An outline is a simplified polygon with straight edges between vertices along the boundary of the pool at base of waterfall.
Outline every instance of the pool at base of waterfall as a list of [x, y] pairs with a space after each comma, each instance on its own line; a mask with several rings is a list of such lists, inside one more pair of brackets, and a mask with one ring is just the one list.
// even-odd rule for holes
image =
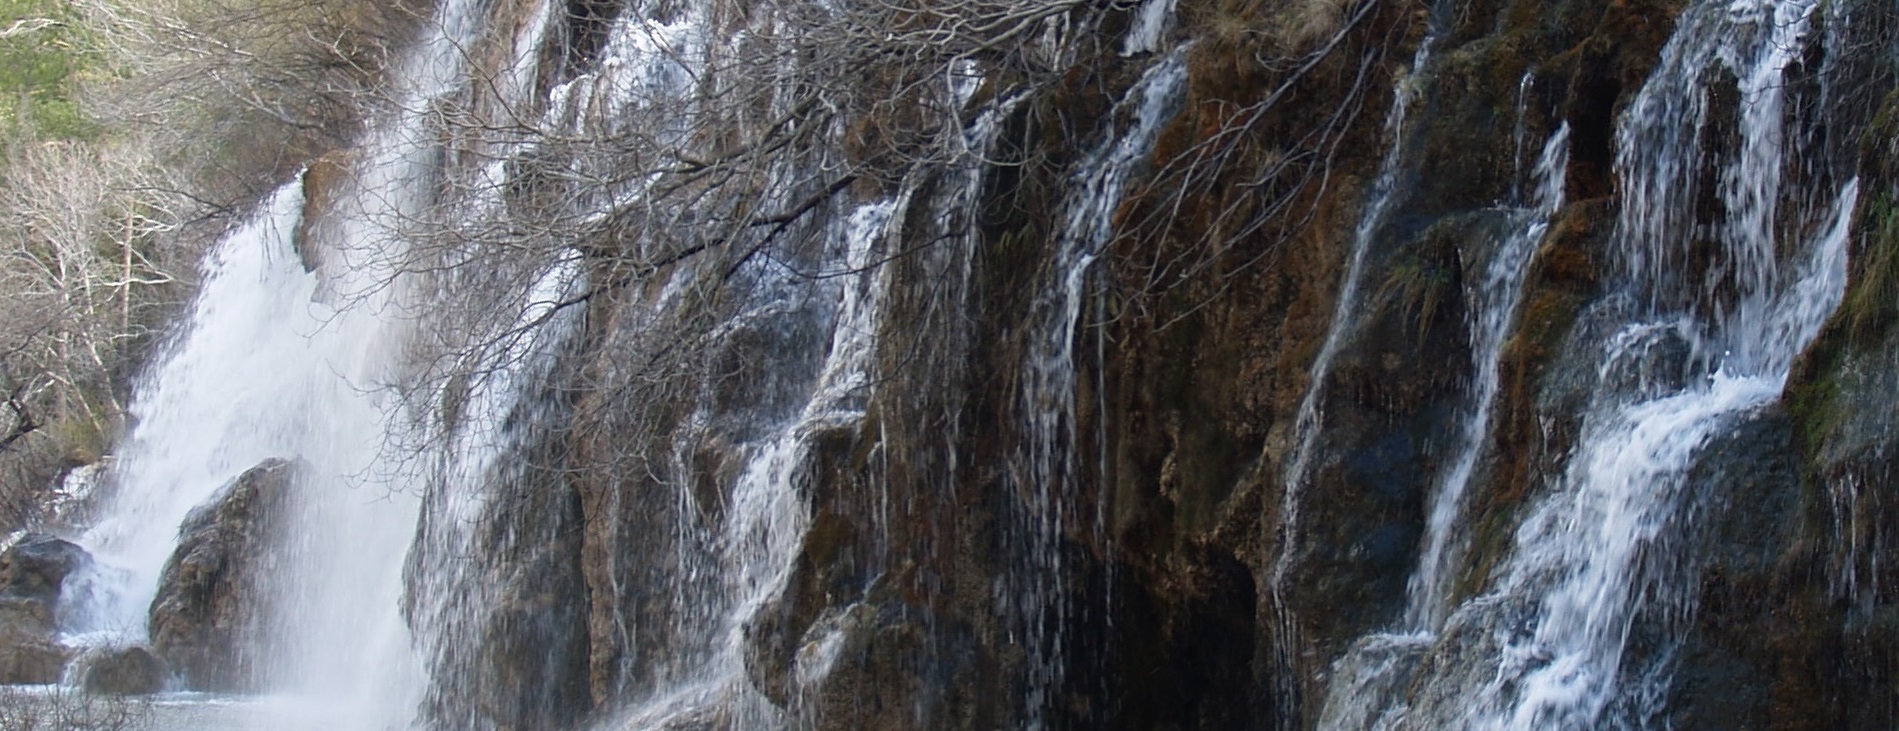
[[350, 710], [331, 702], [284, 695], [251, 696], [192, 692], [170, 692], [144, 696], [117, 696], [87, 693], [70, 685], [0, 685], [0, 727], [13, 731], [247, 731], [266, 728], [283, 731], [334, 731], [363, 727], [352, 721]]

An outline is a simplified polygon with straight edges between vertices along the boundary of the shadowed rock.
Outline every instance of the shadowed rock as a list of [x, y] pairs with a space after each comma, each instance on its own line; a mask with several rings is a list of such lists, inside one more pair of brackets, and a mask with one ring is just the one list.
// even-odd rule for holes
[[283, 504], [296, 472], [295, 462], [271, 458], [247, 471], [189, 514], [181, 526], [178, 547], [165, 565], [150, 613], [150, 633], [155, 654], [179, 676], [186, 688], [208, 691], [242, 692], [258, 690], [262, 681], [256, 647], [266, 616], [264, 584], [275, 564], [273, 547], [281, 525]]
[[53, 536], [35, 533], [26, 535], [0, 555], [0, 684], [44, 684], [58, 681], [69, 652], [55, 638], [57, 604], [65, 577], [91, 560], [90, 556], [79, 546]]

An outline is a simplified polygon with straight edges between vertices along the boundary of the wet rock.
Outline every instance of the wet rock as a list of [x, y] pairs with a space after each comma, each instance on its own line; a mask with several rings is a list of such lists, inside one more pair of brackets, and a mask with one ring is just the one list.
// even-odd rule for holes
[[[1030, 361], [1021, 316], [1036, 304], [1078, 140], [1100, 124], [1101, 98], [1031, 100], [1010, 120], [994, 171], [985, 172], [974, 257], [959, 260], [947, 245], [889, 261], [888, 330], [859, 440], [846, 446], [815, 442], [797, 489], [809, 520], [784, 588], [745, 619], [745, 671], [757, 694], [813, 729], [976, 728], [1048, 728], [1311, 728], [1319, 689], [1334, 658], [1400, 615], [1428, 504], [1470, 394], [1466, 287], [1508, 211], [1487, 209], [1521, 189], [1535, 144], [1566, 122], [1573, 131], [1568, 200], [1538, 252], [1502, 364], [1492, 439], [1469, 489], [1466, 565], [1453, 567], [1459, 597], [1481, 596], [1510, 549], [1519, 507], [1560, 476], [1599, 378], [1599, 357], [1627, 313], [1613, 312], [1615, 119], [1657, 58], [1680, 3], [1479, 0], [1416, 83], [1430, 84], [1410, 121], [1400, 198], [1370, 254], [1354, 325], [1322, 392], [1322, 433], [1300, 501], [1284, 501], [1283, 477], [1314, 355], [1327, 334], [1362, 198], [1388, 141], [1377, 120], [1406, 44], [1424, 31], [1415, 6], [1380, 5], [1313, 77], [1268, 104], [1255, 50], [1196, 44], [1189, 107], [1164, 135], [1157, 162], [1218, 138], [1238, 137], [1218, 163], [1234, 174], [1136, 185], [1114, 218], [1125, 226], [1095, 267], [1075, 344], [1075, 412], [1057, 449], [1078, 475], [1071, 485], [1036, 484], [1021, 452], [1032, 428], [1016, 392]], [[569, 450], [520, 460], [565, 470], [538, 489], [497, 500], [475, 542], [474, 582], [494, 588], [493, 631], [443, 671], [462, 669], [440, 705], [481, 709], [497, 725], [552, 727], [573, 666], [585, 657], [589, 701], [603, 708], [675, 689], [705, 625], [729, 570], [724, 530], [744, 507], [730, 498], [759, 438], [795, 414], [810, 386], [814, 335], [801, 319], [703, 309], [692, 316], [722, 323], [700, 369], [639, 368], [699, 325], [629, 292], [592, 300]], [[1455, 718], [1536, 616], [1530, 602], [1502, 598], [1474, 600], [1434, 642], [1354, 650], [1393, 669], [1361, 686], [1410, 694], [1423, 719]], [[1612, 376], [1659, 394], [1694, 381], [1703, 366], [1678, 335], [1659, 331]], [[730, 722], [710, 710], [651, 717], [666, 728], [718, 728]], [[1324, 158], [1323, 187], [1291, 188], [1300, 160]], [[1300, 211], [1297, 227], [1249, 214], [1265, 202]], [[722, 287], [718, 307], [750, 301], [741, 276]], [[1028, 688], [1042, 661], [1059, 662], [1061, 678]], [[677, 330], [629, 324], [678, 316]], [[1057, 487], [1060, 513], [1035, 512]], [[1322, 133], [1301, 126], [1313, 119], [1342, 119]], [[584, 587], [571, 579], [577, 551]], [[1236, 121], [1230, 109], [1264, 110]]]
[[14, 619], [6, 609], [0, 607], [0, 684], [47, 684], [59, 681], [69, 652], [48, 636], [41, 636], [26, 632], [18, 632], [13, 624]]
[[69, 653], [56, 639], [56, 616], [62, 585], [66, 576], [90, 561], [90, 556], [79, 546], [48, 534], [27, 534], [0, 555], [0, 684], [44, 684], [58, 681]]
[[264, 584], [277, 562], [274, 548], [284, 501], [296, 474], [296, 462], [271, 458], [245, 472], [188, 515], [181, 527], [179, 545], [165, 565], [150, 613], [150, 633], [154, 652], [179, 675], [185, 687], [195, 690], [231, 692], [255, 691], [260, 687], [262, 667], [254, 647], [266, 617]]
[[46, 534], [32, 533], [23, 537], [0, 555], [0, 597], [13, 598], [42, 602], [50, 607], [57, 602], [65, 577], [89, 561], [90, 557], [84, 549], [75, 544]]
[[1373, 634], [1359, 640], [1332, 666], [1331, 686], [1319, 723], [1319, 728], [1346, 730], [1378, 728], [1377, 724], [1389, 710], [1401, 704], [1403, 696], [1430, 646], [1432, 638], [1422, 635]]
[[1397, 727], [1409, 731], [1425, 731], [1445, 719], [1461, 718], [1471, 707], [1472, 699], [1482, 697], [1488, 684], [1496, 682], [1496, 669], [1507, 663], [1511, 645], [1522, 645], [1533, 635], [1539, 606], [1533, 598], [1495, 594], [1478, 597], [1465, 603], [1452, 615], [1410, 675], [1411, 683], [1406, 695], [1409, 711]]
[[164, 662], [148, 648], [141, 646], [99, 648], [73, 660], [77, 671], [71, 674], [78, 685], [89, 692], [113, 695], [146, 695], [164, 690], [168, 678]]
[[1645, 325], [1624, 329], [1610, 338], [1611, 357], [1602, 382], [1596, 387], [1652, 399], [1678, 392], [1694, 380], [1706, 376], [1706, 360], [1693, 350], [1689, 340], [1675, 325]]
[[303, 210], [293, 237], [293, 244], [304, 270], [312, 273], [323, 267], [326, 250], [332, 245], [328, 239], [337, 225], [334, 221], [345, 212], [337, 210], [339, 203], [355, 184], [353, 171], [354, 153], [349, 150], [337, 150], [323, 155], [311, 162], [302, 175]]
[[866, 601], [828, 610], [804, 632], [789, 663], [782, 665], [791, 694], [786, 704], [801, 715], [817, 720], [821, 727], [879, 729], [915, 727], [926, 719], [934, 728], [959, 729], [976, 727], [970, 719], [992, 700], [969, 696], [977, 680], [975, 663], [978, 651], [968, 627], [934, 622], [921, 607], [908, 606], [891, 593], [877, 592]]
[[[448, 730], [478, 728], [509, 729], [572, 728], [592, 709], [588, 699], [586, 590], [580, 570], [582, 526], [580, 498], [560, 471], [530, 467], [493, 469], [474, 486], [444, 481], [428, 485], [415, 547], [410, 553], [405, 614], [411, 626], [430, 627], [441, 645], [426, 660], [434, 680], [421, 702], [428, 709], [425, 728]], [[562, 442], [551, 432], [531, 430], [521, 434], [517, 449], [496, 458], [501, 464], [538, 465], [558, 463]], [[485, 496], [481, 509], [471, 515], [455, 513], [449, 503], [466, 489]], [[529, 402], [547, 418], [565, 407], [556, 394], [541, 393]]]
[[[1786, 708], [1789, 728], [1899, 728], [1899, 649], [1899, 562], [1899, 468], [1891, 457], [1899, 448], [1899, 412], [1891, 396], [1899, 387], [1899, 299], [1892, 295], [1899, 281], [1899, 199], [1894, 193], [1899, 180], [1899, 92], [1864, 110], [1879, 110], [1861, 139], [1857, 169], [1862, 178], [1849, 254], [1849, 279], [1842, 303], [1789, 375], [1785, 401], [1792, 420], [1791, 442], [1799, 451], [1806, 483], [1799, 492], [1794, 536], [1773, 561], [1769, 596], [1755, 599], [1755, 606], [1765, 605], [1786, 631], [1751, 635], [1785, 638], [1772, 644], [1774, 708]], [[1731, 593], [1742, 597], [1754, 586], [1738, 586]]]
[[[1816, 682], [1818, 670], [1837, 663], [1824, 624], [1838, 621], [1819, 598], [1799, 535], [1803, 482], [1789, 418], [1784, 408], [1772, 405], [1711, 440], [1689, 475], [1691, 564], [1700, 580], [1673, 591], [1688, 592], [1697, 609], [1678, 646], [1669, 648], [1676, 669], [1667, 691], [1668, 722], [1675, 728], [1867, 728], [1841, 721]], [[1656, 634], [1637, 624], [1637, 634]]]

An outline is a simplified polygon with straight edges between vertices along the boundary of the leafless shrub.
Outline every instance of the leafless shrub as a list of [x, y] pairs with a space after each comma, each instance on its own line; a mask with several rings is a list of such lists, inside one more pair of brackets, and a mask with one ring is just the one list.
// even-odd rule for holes
[[52, 686], [0, 686], [0, 727], [12, 731], [133, 731], [150, 727], [151, 710], [148, 702], [139, 698], [100, 695], [58, 685]]

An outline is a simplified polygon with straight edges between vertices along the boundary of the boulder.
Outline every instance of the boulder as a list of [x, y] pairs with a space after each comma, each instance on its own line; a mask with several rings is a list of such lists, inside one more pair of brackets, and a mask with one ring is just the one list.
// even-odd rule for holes
[[55, 638], [51, 609], [34, 603], [12, 598], [0, 598], [0, 684], [44, 684], [58, 681], [67, 658], [67, 651]]
[[67, 575], [91, 560], [89, 554], [76, 544], [43, 533], [28, 533], [0, 555], [0, 597], [25, 599], [45, 603], [49, 608], [57, 602], [62, 583]]
[[147, 695], [164, 690], [168, 678], [164, 662], [147, 647], [133, 646], [100, 648], [87, 653], [76, 660], [77, 670], [74, 679], [78, 685], [88, 692], [112, 695]]
[[0, 684], [44, 684], [58, 681], [69, 653], [56, 639], [56, 612], [63, 582], [68, 575], [90, 561], [90, 556], [79, 546], [49, 535], [32, 533], [21, 538], [0, 555]]
[[150, 635], [154, 652], [192, 690], [226, 692], [258, 691], [261, 681], [256, 650], [265, 617], [265, 583], [274, 566], [283, 503], [297, 471], [295, 462], [274, 458], [258, 464], [219, 490], [210, 500], [194, 509], [181, 525], [178, 546], [166, 563], [150, 612]]

